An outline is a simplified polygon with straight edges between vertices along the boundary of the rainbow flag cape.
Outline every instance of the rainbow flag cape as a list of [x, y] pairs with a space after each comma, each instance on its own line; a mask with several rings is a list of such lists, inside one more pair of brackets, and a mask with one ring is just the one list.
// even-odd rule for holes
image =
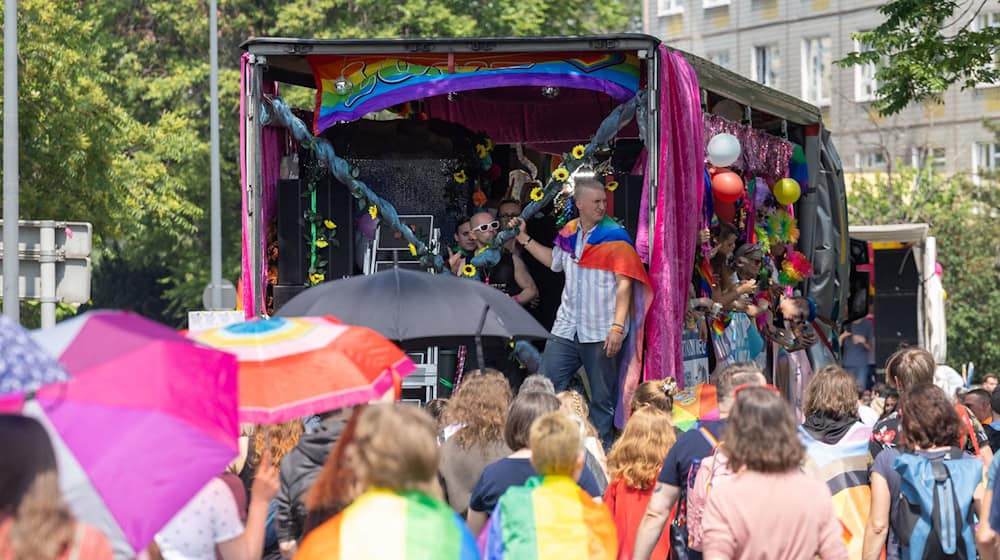
[[568, 476], [533, 477], [525, 485], [508, 489], [500, 499], [485, 530], [486, 539], [483, 560], [616, 560], [618, 549], [616, 527], [607, 507], [596, 502]]
[[871, 436], [871, 429], [859, 422], [852, 426], [837, 444], [830, 445], [817, 440], [804, 428], [800, 426], [800, 437], [806, 449], [806, 460], [802, 470], [815, 479], [825, 481], [833, 497], [834, 510], [842, 526], [844, 541], [850, 558], [861, 558], [865, 525], [869, 516], [871, 497], [868, 474], [871, 461], [867, 444]]
[[[619, 402], [616, 408], [616, 423], [620, 428], [624, 425], [628, 403], [642, 379], [642, 363], [645, 317], [653, 298], [652, 286], [632, 240], [627, 231], [610, 217], [605, 216], [588, 238], [578, 263], [580, 267], [604, 270], [634, 279], [632, 294], [632, 305], [629, 321], [629, 332], [621, 351], [621, 368], [619, 374]], [[573, 219], [565, 225], [555, 239], [555, 245], [571, 255], [575, 255], [580, 219]]]
[[465, 523], [448, 505], [417, 491], [399, 493], [375, 488], [366, 492], [342, 512], [309, 533], [296, 555], [297, 560], [373, 559], [386, 560], [476, 560], [480, 557], [474, 540]]
[[716, 420], [720, 419], [716, 389], [714, 385], [706, 384], [699, 384], [683, 390], [675, 395], [672, 416], [674, 426], [683, 431], [687, 431], [697, 427], [700, 420]]
[[[637, 55], [617, 52], [484, 53], [443, 53], [384, 55], [307, 55], [317, 89], [314, 131], [317, 135], [330, 126], [341, 121], [354, 121], [369, 113], [421, 98], [479, 89], [519, 86], [550, 86], [590, 90], [605, 93], [620, 103], [632, 98], [638, 90], [640, 77], [639, 61]], [[349, 91], [338, 93], [334, 84], [343, 77], [353, 84]]]

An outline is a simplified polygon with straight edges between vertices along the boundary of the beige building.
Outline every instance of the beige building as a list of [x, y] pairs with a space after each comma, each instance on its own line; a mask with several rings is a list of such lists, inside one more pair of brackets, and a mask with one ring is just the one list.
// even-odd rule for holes
[[[946, 173], [984, 169], [1000, 170], [1000, 142], [983, 125], [983, 118], [1000, 119], [1000, 84], [983, 86], [963, 91], [953, 88], [944, 95], [942, 104], [929, 103], [913, 105], [893, 117], [878, 118], [869, 105], [875, 88], [872, 68], [841, 68], [832, 62], [861, 47], [851, 37], [851, 33], [871, 29], [882, 19], [877, 8], [885, 2], [869, 0], [644, 0], [644, 31], [679, 49], [691, 52], [747, 77], [806, 100], [821, 107], [848, 173], [886, 170], [900, 161], [905, 165], [922, 165], [929, 161], [936, 169]], [[991, 1], [970, 25], [1000, 25], [1000, 5]]]

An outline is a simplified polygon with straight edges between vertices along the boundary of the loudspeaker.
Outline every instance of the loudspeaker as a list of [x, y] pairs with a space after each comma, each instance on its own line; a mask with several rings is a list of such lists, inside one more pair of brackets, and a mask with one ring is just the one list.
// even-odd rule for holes
[[916, 293], [918, 289], [920, 280], [915, 261], [915, 256], [911, 248], [903, 248], [901, 249], [885, 249], [877, 250], [875, 254], [875, 288], [876, 294], [891, 293]]
[[615, 218], [621, 219], [625, 228], [634, 241], [636, 236], [639, 222], [639, 216], [643, 185], [643, 176], [624, 175], [617, 179], [620, 187], [613, 194], [614, 200]]
[[869, 296], [870, 276], [868, 272], [857, 271], [857, 267], [869, 264], [867, 242], [855, 239], [850, 239], [850, 271], [847, 316], [847, 322], [852, 322], [867, 315], [870, 297]]
[[918, 298], [916, 292], [896, 294], [876, 294], [875, 303], [874, 321], [876, 345], [876, 365], [883, 368], [886, 361], [895, 351], [904, 346], [916, 346], [918, 342]]

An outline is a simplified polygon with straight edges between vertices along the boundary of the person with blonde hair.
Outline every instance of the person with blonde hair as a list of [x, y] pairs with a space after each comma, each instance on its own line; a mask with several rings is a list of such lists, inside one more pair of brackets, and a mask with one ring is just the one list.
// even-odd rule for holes
[[441, 446], [441, 458], [439, 471], [446, 500], [456, 512], [464, 516], [468, 508], [471, 492], [486, 466], [508, 455], [511, 451], [504, 442], [503, 429], [512, 396], [510, 384], [502, 372], [487, 368], [483, 373], [467, 374], [452, 396], [443, 416], [443, 424], [454, 426], [456, 430]]
[[47, 433], [40, 423], [32, 418], [16, 415], [0, 415], [0, 482], [0, 560], [61, 560], [69, 558], [81, 558], [89, 560], [112, 560], [112, 549], [105, 537], [97, 530], [77, 522], [62, 499], [59, 487], [56, 458]]
[[308, 533], [295, 556], [299, 560], [332, 560], [352, 558], [380, 558], [389, 559], [411, 557], [457, 560], [475, 559], [477, 555], [474, 539], [459, 516], [441, 499], [437, 476], [439, 449], [436, 442], [436, 425], [427, 413], [415, 406], [399, 403], [380, 403], [367, 406], [352, 419], [353, 429], [350, 455], [365, 491], [343, 510]]
[[672, 415], [674, 396], [678, 389], [676, 382], [673, 378], [667, 377], [663, 379], [644, 382], [638, 385], [630, 403], [630, 412], [633, 413], [640, 408], [644, 406], [649, 406], [660, 410], [668, 415]]
[[597, 430], [589, 420], [589, 407], [584, 396], [575, 390], [567, 390], [556, 394], [561, 404], [561, 410], [566, 413], [584, 419], [586, 432], [586, 448], [587, 452], [585, 458], [588, 468], [594, 473], [598, 480], [599, 487], [603, 493], [606, 489], [608, 484], [607, 461], [606, 454], [599, 438]]
[[805, 449], [798, 437], [792, 409], [773, 386], [738, 386], [735, 392], [734, 402], [724, 436], [725, 445], [721, 448], [733, 473], [724, 484], [718, 485], [707, 497], [702, 523], [703, 539], [703, 557], [707, 560], [749, 560], [763, 558], [819, 558], [826, 560], [848, 558], [842, 537], [842, 527], [834, 511], [830, 491], [825, 484], [804, 474], [800, 467], [805, 455]]
[[827, 365], [820, 369], [811, 379], [806, 389], [803, 406], [805, 419], [799, 431], [807, 454], [803, 469], [806, 474], [817, 480], [825, 482], [834, 498], [834, 510], [845, 529], [844, 538], [850, 558], [861, 558], [864, 528], [869, 515], [871, 498], [868, 476], [871, 460], [867, 449], [872, 430], [861, 421], [858, 413], [857, 382], [854, 376], [837, 365]]
[[501, 497], [486, 528], [484, 560], [518, 559], [527, 560], [550, 558], [555, 550], [563, 558], [609, 560], [616, 558], [618, 545], [615, 525], [607, 509], [595, 501], [574, 482], [584, 468], [585, 427], [582, 419], [558, 411], [541, 416], [533, 422], [530, 432], [531, 461], [540, 476], [528, 480], [525, 485], [511, 487]]
[[[618, 560], [630, 560], [637, 530], [653, 492], [653, 488], [664, 458], [676, 440], [670, 415], [659, 408], [648, 405], [635, 410], [627, 422], [621, 435], [613, 446], [608, 458], [608, 465], [611, 482], [604, 496], [604, 502], [609, 509], [615, 522], [619, 537]], [[670, 548], [668, 535], [662, 535], [653, 551], [653, 558], [666, 558]]]

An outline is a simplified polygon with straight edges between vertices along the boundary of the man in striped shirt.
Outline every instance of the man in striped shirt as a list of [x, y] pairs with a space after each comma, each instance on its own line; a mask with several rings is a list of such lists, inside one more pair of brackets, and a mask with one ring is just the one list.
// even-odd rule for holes
[[617, 357], [625, 340], [632, 293], [632, 281], [629, 277], [605, 270], [581, 267], [578, 263], [590, 236], [605, 217], [608, 195], [603, 184], [593, 179], [580, 179], [575, 184], [574, 201], [580, 215], [574, 254], [559, 248], [542, 245], [527, 235], [522, 218], [514, 218], [509, 225], [518, 229], [517, 241], [537, 260], [556, 272], [563, 272], [566, 280], [559, 309], [552, 330], [554, 338], [548, 341], [542, 359], [541, 372], [552, 380], [557, 391], [567, 390], [578, 368], [584, 366], [591, 391], [590, 419], [599, 432], [605, 446], [609, 447], [613, 438], [615, 408], [618, 396], [618, 378]]

